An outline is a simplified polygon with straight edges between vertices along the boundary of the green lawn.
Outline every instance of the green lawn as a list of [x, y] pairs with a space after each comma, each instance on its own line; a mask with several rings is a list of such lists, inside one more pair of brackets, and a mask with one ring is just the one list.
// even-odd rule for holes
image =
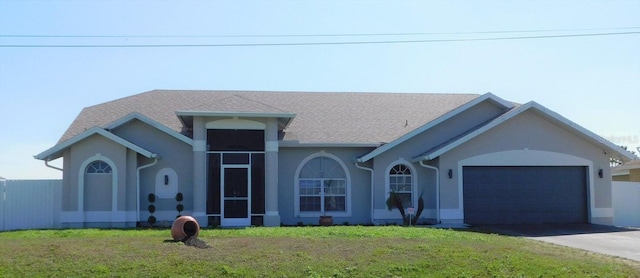
[[244, 277], [524, 277], [640, 277], [640, 263], [538, 242], [528, 239], [470, 232], [410, 227], [372, 227], [342, 226], [338, 227], [306, 227], [223, 229], [202, 230], [199, 238], [212, 247], [207, 249], [200, 249], [177, 242], [166, 242], [171, 239], [169, 230], [160, 229], [126, 230], [104, 230], [94, 229], [17, 231], [0, 233], [0, 277], [75, 277], [80, 276], [155, 277], [231, 276]]

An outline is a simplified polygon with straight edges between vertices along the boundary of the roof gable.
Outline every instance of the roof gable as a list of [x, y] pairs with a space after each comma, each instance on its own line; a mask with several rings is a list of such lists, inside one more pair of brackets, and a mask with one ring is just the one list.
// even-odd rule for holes
[[483, 125], [444, 144], [415, 157], [412, 161], [430, 160], [434, 159], [447, 152], [463, 144], [501, 124], [508, 120], [513, 118], [527, 111], [533, 111], [542, 116], [582, 137], [612, 153], [616, 153], [626, 160], [634, 159], [633, 155], [618, 146], [590, 131], [537, 103], [532, 101], [514, 109]]
[[148, 158], [153, 158], [157, 157], [157, 154], [151, 152], [124, 139], [118, 136], [99, 127], [94, 127], [89, 129], [84, 132], [73, 137], [33, 157], [40, 160], [50, 161], [58, 158], [62, 156], [62, 152], [73, 145], [93, 135], [99, 135], [104, 137], [110, 140], [136, 152]]
[[500, 98], [490, 93], [487, 93], [479, 97], [478, 97], [471, 101], [458, 107], [418, 128], [417, 128], [393, 141], [380, 147], [365, 155], [357, 159], [358, 162], [365, 162], [385, 152], [410, 139], [432, 128], [477, 105], [486, 101], [489, 101], [502, 108], [505, 110], [512, 109], [515, 105]]
[[121, 126], [134, 120], [138, 120], [166, 133], [171, 136], [189, 145], [193, 145], [193, 140], [190, 138], [171, 129], [166, 126], [159, 123], [141, 114], [136, 112], [132, 112], [126, 116], [119, 119], [105, 126], [105, 130], [115, 129]]

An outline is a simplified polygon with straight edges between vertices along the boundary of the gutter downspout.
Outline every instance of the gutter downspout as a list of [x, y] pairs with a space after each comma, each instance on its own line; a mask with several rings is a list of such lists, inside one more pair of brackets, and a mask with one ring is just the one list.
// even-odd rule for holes
[[63, 169], [61, 168], [56, 167], [47, 163], [50, 161], [47, 159], [45, 159], [44, 162], [46, 167], [61, 171], [63, 171]]
[[442, 223], [441, 222], [440, 217], [440, 186], [439, 169], [436, 167], [424, 164], [424, 160], [420, 160], [419, 163], [422, 167], [430, 169], [435, 171], [436, 175], [436, 219], [438, 224]]
[[371, 223], [374, 225], [378, 225], [375, 223], [374, 216], [374, 173], [373, 169], [358, 165], [358, 161], [355, 161], [355, 166], [359, 169], [365, 170], [370, 172], [371, 178], [370, 177], [371, 183], [371, 200], [370, 217]]
[[141, 167], [136, 168], [136, 218], [136, 222], [140, 222], [140, 171], [143, 169], [153, 166], [158, 163], [159, 157], [155, 155], [154, 160], [154, 161], [148, 164], [140, 166]]

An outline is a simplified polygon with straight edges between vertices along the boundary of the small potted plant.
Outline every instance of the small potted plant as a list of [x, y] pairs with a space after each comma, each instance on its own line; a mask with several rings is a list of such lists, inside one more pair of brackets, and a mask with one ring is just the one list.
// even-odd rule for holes
[[324, 226], [329, 226], [333, 225], [333, 219], [331, 215], [326, 215], [326, 211], [321, 217], [320, 215], [319, 224], [319, 225]]

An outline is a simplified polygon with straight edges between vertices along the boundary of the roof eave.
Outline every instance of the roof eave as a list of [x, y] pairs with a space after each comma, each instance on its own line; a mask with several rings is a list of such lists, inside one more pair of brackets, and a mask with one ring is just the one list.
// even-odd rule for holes
[[379, 143], [371, 143], [349, 142], [310, 142], [306, 143], [292, 140], [292, 141], [279, 141], [279, 147], [287, 148], [300, 147], [324, 147], [328, 148], [332, 147], [341, 148], [353, 147], [358, 148], [376, 148], [382, 145]]
[[158, 157], [157, 154], [151, 152], [124, 139], [99, 127], [94, 127], [87, 130], [82, 133], [71, 138], [39, 154], [34, 156], [35, 159], [50, 161], [62, 157], [63, 152], [74, 144], [87, 138], [93, 135], [98, 134], [117, 143], [130, 149], [148, 158], [154, 158]]
[[453, 117], [482, 102], [489, 100], [502, 107], [506, 110], [512, 109], [515, 105], [491, 93], [486, 93], [458, 107], [443, 115], [408, 133], [389, 143], [384, 145], [361, 157], [357, 158], [357, 162], [365, 162], [410, 139]]
[[562, 124], [578, 132], [578, 134], [583, 136], [594, 143], [599, 145], [609, 152], [613, 152], [619, 154], [625, 161], [634, 159], [634, 156], [629, 152], [575, 123], [555, 112], [537, 103], [532, 101], [514, 109], [514, 110], [504, 114], [480, 128], [448, 144], [430, 152], [418, 156], [413, 158], [414, 162], [425, 160], [432, 160], [449, 151], [469, 141], [477, 136], [526, 111], [531, 110], [537, 111], [541, 113], [545, 116], [549, 117]]

